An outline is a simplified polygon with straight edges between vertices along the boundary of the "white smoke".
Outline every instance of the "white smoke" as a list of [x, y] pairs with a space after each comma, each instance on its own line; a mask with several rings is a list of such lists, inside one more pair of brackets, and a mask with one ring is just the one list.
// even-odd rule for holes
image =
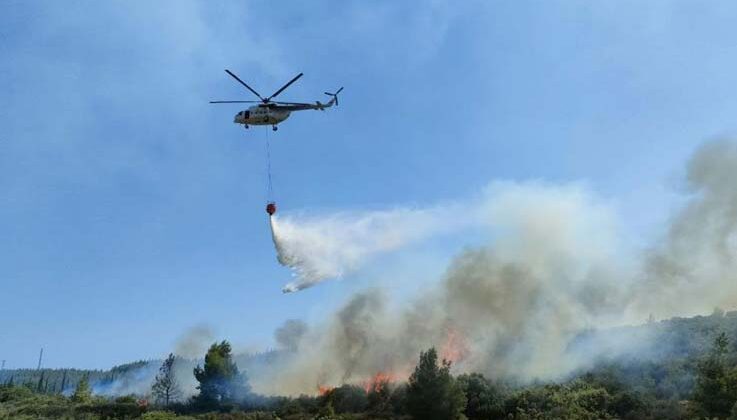
[[737, 142], [726, 140], [708, 142], [696, 152], [687, 166], [686, 187], [690, 199], [673, 220], [664, 238], [656, 244], [646, 258], [641, 287], [634, 291], [637, 307], [642, 312], [648, 311], [660, 317], [702, 313], [716, 306], [725, 307], [737, 307], [737, 182]]
[[296, 280], [284, 286], [283, 292], [292, 292], [301, 290], [327, 279], [339, 278], [360, 268], [373, 257], [383, 253], [391, 252], [434, 235], [455, 230], [462, 226], [467, 220], [457, 216], [456, 206], [439, 206], [428, 209], [399, 209], [383, 211], [355, 213], [342, 213], [320, 217], [283, 217], [271, 216], [270, 221], [273, 239], [277, 253], [277, 258], [280, 263], [292, 269]]
[[387, 304], [391, 296], [374, 289], [355, 295], [324, 324], [311, 327], [302, 342], [310, 343], [265, 379], [254, 380], [254, 388], [259, 392], [296, 394], [315, 391], [318, 385], [338, 385], [344, 382], [358, 382], [381, 371], [407, 376], [420, 351], [432, 346], [453, 358], [456, 371], [479, 371], [497, 378], [554, 379], [592, 362], [597, 356], [630, 347], [626, 340], [644, 340], [648, 337], [618, 337], [616, 348], [604, 342], [589, 344], [587, 355], [569, 348], [579, 334], [590, 329], [645, 321], [651, 313], [659, 317], [708, 313], [716, 306], [737, 306], [737, 184], [737, 142], [710, 142], [695, 153], [688, 166], [687, 184], [691, 197], [677, 213], [664, 236], [645, 252], [627, 247], [613, 207], [580, 185], [552, 185], [539, 182], [495, 182], [464, 207], [477, 209], [459, 221], [452, 205], [422, 210], [401, 210], [308, 220], [278, 219], [274, 233], [281, 260], [296, 270], [302, 286], [360, 268], [378, 253], [393, 251], [439, 233], [454, 233], [470, 228], [487, 231], [489, 244], [464, 250], [452, 261], [439, 285], [428, 282], [423, 294], [399, 305]]
[[[359, 269], [378, 255], [395, 251], [437, 235], [456, 233], [472, 228], [505, 235], [513, 219], [529, 215], [529, 225], [515, 233], [518, 242], [528, 244], [542, 244], [547, 236], [561, 233], [552, 230], [571, 230], [566, 234], [584, 236], [579, 238], [567, 237], [568, 240], [607, 241], [614, 230], [609, 225], [613, 219], [603, 205], [593, 210], [593, 203], [586, 203], [590, 194], [581, 185], [554, 186], [539, 182], [519, 184], [508, 182], [494, 182], [476, 197], [464, 201], [464, 205], [458, 204], [447, 204], [424, 208], [408, 208], [368, 212], [344, 213], [306, 217], [270, 217], [270, 225], [279, 263], [292, 269], [296, 280], [284, 286], [283, 292], [293, 292], [307, 288], [325, 280], [340, 278]], [[595, 224], [601, 228], [601, 234], [592, 236], [576, 227], [584, 224]], [[565, 223], [552, 224], [548, 221], [562, 214], [571, 216]], [[526, 238], [524, 235], [540, 234], [541, 238]], [[587, 247], [590, 253], [598, 247]], [[591, 204], [592, 209], [581, 209]]]

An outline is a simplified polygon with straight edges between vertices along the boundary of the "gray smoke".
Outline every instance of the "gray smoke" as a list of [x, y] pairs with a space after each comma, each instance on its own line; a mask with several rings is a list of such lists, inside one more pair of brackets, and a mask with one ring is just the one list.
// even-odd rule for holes
[[92, 392], [97, 395], [110, 396], [133, 395], [145, 396], [149, 394], [158, 368], [157, 363], [153, 362], [149, 362], [141, 366], [131, 370], [109, 382], [103, 381], [91, 384]]
[[216, 337], [212, 329], [206, 325], [200, 325], [190, 328], [181, 335], [177, 341], [175, 347], [174, 354], [180, 357], [189, 359], [202, 358], [210, 345], [214, 342]]
[[307, 331], [307, 324], [300, 320], [292, 319], [287, 321], [275, 331], [274, 336], [276, 342], [279, 348], [293, 352], [298, 351], [300, 344], [300, 342]]
[[[399, 379], [407, 377], [420, 351], [434, 345], [443, 356], [453, 360], [455, 371], [478, 371], [496, 377], [524, 380], [555, 379], [589, 362], [612, 347], [606, 343], [592, 344], [590, 354], [568, 351], [572, 341], [584, 330], [644, 321], [651, 313], [659, 317], [710, 312], [715, 305], [734, 306], [737, 302], [737, 185], [733, 181], [737, 172], [737, 145], [730, 141], [709, 142], [696, 152], [688, 165], [687, 185], [690, 196], [684, 207], [678, 211], [662, 240], [644, 254], [624, 247], [615, 215], [608, 207], [580, 185], [553, 185], [542, 183], [493, 183], [473, 205], [479, 210], [461, 223], [451, 223], [450, 231], [470, 226], [486, 229], [492, 239], [488, 245], [464, 250], [451, 262], [440, 282], [425, 281], [422, 294], [409, 302], [396, 302], [377, 289], [354, 295], [330, 320], [311, 328], [302, 340], [310, 343], [277, 369], [271, 379], [255, 381], [254, 388], [262, 393], [314, 393], [318, 386], [332, 386], [347, 382], [360, 383], [379, 372], [389, 372]], [[430, 227], [422, 232], [441, 232], [447, 227]], [[448, 220], [438, 216], [432, 223]]]
[[[91, 384], [92, 392], [97, 395], [110, 396], [115, 396], [134, 395], [151, 399], [151, 389], [156, 377], [163, 362], [162, 359], [148, 361], [144, 364], [138, 367], [130, 369], [116, 375], [112, 381], [105, 378]], [[181, 396], [182, 401], [197, 393], [196, 385], [198, 385], [192, 373], [196, 364], [195, 360], [177, 358], [173, 366], [174, 374], [181, 392]]]
[[642, 288], [636, 291], [637, 309], [643, 312], [650, 312], [660, 317], [702, 313], [716, 306], [727, 307], [737, 307], [737, 219], [737, 143], [729, 140], [720, 140], [705, 144], [694, 155], [688, 165], [685, 186], [690, 199], [685, 206], [675, 217], [664, 239], [652, 249], [646, 259]]

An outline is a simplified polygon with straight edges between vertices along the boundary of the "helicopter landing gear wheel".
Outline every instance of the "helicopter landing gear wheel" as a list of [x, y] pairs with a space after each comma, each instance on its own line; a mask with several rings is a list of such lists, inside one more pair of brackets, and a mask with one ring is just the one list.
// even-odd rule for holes
[[244, 129], [249, 129], [249, 126], [246, 124], [244, 124]]
[[273, 127], [272, 125], [272, 130], [275, 131], [279, 130], [278, 129], [278, 128], [275, 124]]

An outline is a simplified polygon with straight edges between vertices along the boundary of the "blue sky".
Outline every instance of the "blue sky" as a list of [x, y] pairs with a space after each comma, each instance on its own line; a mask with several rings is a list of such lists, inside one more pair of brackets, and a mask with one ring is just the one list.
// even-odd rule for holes
[[[274, 3], [266, 1], [59, 2], [10, 0], [0, 4], [0, 338], [0, 357], [11, 367], [33, 367], [40, 346], [46, 348], [46, 365], [102, 368], [127, 361], [164, 355], [188, 328], [204, 324], [242, 348], [270, 343], [273, 329], [289, 318], [318, 320], [356, 290], [376, 284], [392, 287], [442, 275], [443, 263], [464, 245], [464, 237], [421, 245], [346, 278], [291, 295], [280, 293], [290, 273], [276, 263], [263, 207], [266, 197], [264, 138], [271, 136], [276, 200], [284, 211], [386, 208], [465, 199], [495, 179], [583, 182], [618, 210], [629, 235], [645, 242], [658, 233], [677, 201], [678, 177], [689, 154], [705, 139], [732, 134], [737, 126], [737, 26], [737, 4], [729, 1], [480, 1], [378, 2], [344, 1]], [[346, 86], [337, 110], [296, 113], [273, 134], [264, 129], [245, 131], [231, 123], [238, 105], [208, 105], [212, 99], [251, 99], [223, 70], [229, 67], [263, 94], [269, 94], [299, 71], [306, 75], [280, 97], [289, 100], [324, 100], [322, 92]], [[408, 269], [404, 258], [428, 260], [421, 270]]]

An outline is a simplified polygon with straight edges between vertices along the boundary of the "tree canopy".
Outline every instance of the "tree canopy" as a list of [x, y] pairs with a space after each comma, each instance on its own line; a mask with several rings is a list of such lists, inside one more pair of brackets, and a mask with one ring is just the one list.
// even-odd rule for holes
[[451, 362], [443, 359], [439, 365], [436, 349], [431, 348], [426, 352], [421, 352], [419, 362], [409, 379], [407, 390], [407, 408], [411, 416], [417, 419], [436, 420], [457, 419], [462, 418], [467, 402], [466, 398], [461, 387], [450, 373]]
[[235, 402], [244, 398], [250, 390], [246, 375], [241, 373], [233, 360], [231, 345], [226, 341], [212, 344], [205, 357], [204, 367], [197, 366], [194, 370], [194, 376], [199, 383], [198, 388], [200, 392], [198, 397], [199, 401], [206, 404], [230, 402]]
[[175, 375], [174, 366], [176, 359], [175, 354], [169, 354], [162, 364], [156, 377], [152, 389], [152, 394], [160, 404], [167, 406], [172, 402], [180, 398], [182, 394], [181, 389]]
[[81, 403], [85, 403], [90, 401], [92, 397], [92, 392], [90, 387], [88, 377], [84, 376], [77, 385], [75, 390], [71, 398], [73, 402]]

